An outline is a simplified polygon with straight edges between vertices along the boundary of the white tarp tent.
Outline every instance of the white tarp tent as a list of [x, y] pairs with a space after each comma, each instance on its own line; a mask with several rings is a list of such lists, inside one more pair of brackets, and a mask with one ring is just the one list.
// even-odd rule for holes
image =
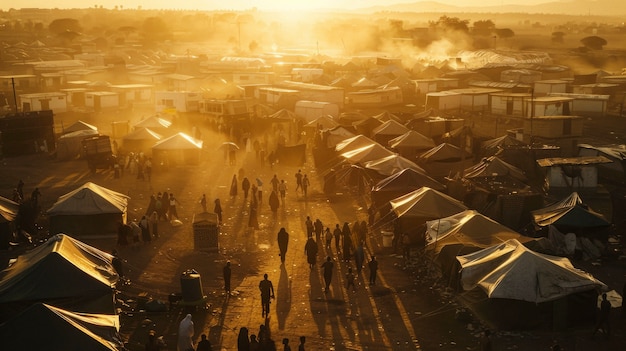
[[517, 240], [513, 239], [470, 254], [456, 257], [461, 265], [461, 282], [465, 290], [470, 290], [476, 287], [483, 289], [490, 298], [499, 298], [519, 300], [537, 303], [555, 300], [570, 294], [601, 288], [605, 289], [606, 285], [595, 278], [590, 274], [575, 268], [567, 258], [546, 255], [537, 253], [527, 248]]

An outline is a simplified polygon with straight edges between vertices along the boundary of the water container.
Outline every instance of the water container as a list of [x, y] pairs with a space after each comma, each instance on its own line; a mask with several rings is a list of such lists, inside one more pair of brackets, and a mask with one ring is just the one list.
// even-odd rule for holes
[[180, 279], [181, 285], [182, 294], [182, 298], [183, 302], [191, 302], [200, 301], [204, 298], [201, 281], [201, 276], [194, 270], [188, 270], [183, 272]]

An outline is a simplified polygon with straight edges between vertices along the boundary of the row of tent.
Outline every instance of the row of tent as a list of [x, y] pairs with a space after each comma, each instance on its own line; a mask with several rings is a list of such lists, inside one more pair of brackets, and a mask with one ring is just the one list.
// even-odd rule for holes
[[14, 263], [0, 273], [0, 336], [4, 348], [12, 350], [22, 349], [53, 350], [100, 350], [104, 351], [124, 349], [124, 344], [119, 334], [120, 324], [115, 305], [115, 288], [119, 278], [112, 264], [113, 256], [64, 234], [57, 234], [41, 245], [18, 257]]

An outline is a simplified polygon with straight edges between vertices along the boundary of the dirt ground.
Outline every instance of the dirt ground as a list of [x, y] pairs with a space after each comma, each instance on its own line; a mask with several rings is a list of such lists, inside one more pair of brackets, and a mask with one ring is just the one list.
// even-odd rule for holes
[[[366, 220], [367, 203], [364, 198], [346, 194], [329, 199], [322, 193], [322, 177], [309, 162], [301, 169], [311, 177], [311, 189], [306, 199], [294, 193], [294, 167], [260, 165], [252, 155], [242, 151], [235, 166], [225, 165], [217, 147], [226, 139], [203, 129], [205, 149], [200, 165], [175, 167], [167, 170], [156, 170], [151, 181], [139, 180], [129, 173], [116, 180], [110, 171], [89, 172], [84, 160], [58, 162], [45, 154], [3, 159], [0, 186], [3, 196], [10, 197], [12, 188], [22, 178], [26, 194], [38, 186], [42, 193], [41, 232], [33, 234], [36, 239], [45, 238], [47, 222], [44, 212], [63, 194], [89, 181], [129, 195], [128, 220], [138, 219], [144, 214], [150, 195], [162, 191], [173, 192], [180, 203], [178, 210], [183, 225], [177, 227], [163, 221], [159, 226], [160, 239], [135, 246], [117, 247], [124, 262], [129, 284], [120, 286], [118, 297], [122, 334], [130, 350], [142, 350], [149, 329], [154, 329], [166, 342], [168, 350], [175, 350], [178, 323], [189, 309], [176, 306], [164, 312], [148, 312], [141, 308], [145, 297], [167, 303], [169, 294], [181, 292], [180, 277], [186, 269], [195, 269], [201, 276], [203, 292], [207, 297], [207, 308], [193, 310], [197, 338], [205, 332], [217, 350], [234, 350], [238, 329], [247, 325], [253, 332], [262, 318], [250, 316], [258, 311], [256, 285], [264, 272], [281, 276], [279, 285], [283, 285], [282, 272], [279, 268], [275, 238], [279, 227], [286, 227], [292, 234], [292, 244], [296, 253], [303, 245], [304, 220], [308, 214], [329, 224]], [[416, 260], [409, 265], [383, 245], [380, 233], [373, 233], [368, 240], [368, 255], [375, 254], [380, 262], [380, 284], [370, 288], [366, 287], [354, 295], [344, 294], [325, 301], [314, 293], [320, 282], [312, 275], [307, 282], [303, 254], [293, 253], [289, 276], [290, 303], [286, 305], [276, 302], [276, 308], [289, 316], [271, 321], [276, 341], [285, 336], [295, 341], [300, 334], [308, 336], [307, 350], [476, 350], [479, 331], [486, 327], [493, 328], [495, 350], [547, 350], [556, 339], [567, 350], [617, 350], [626, 343], [624, 324], [618, 317], [619, 311], [614, 310], [613, 339], [590, 339], [592, 325], [557, 333], [549, 331], [519, 332], [499, 331], [473, 314], [457, 313], [462, 306], [457, 298], [432, 277], [432, 272]], [[194, 250], [191, 224], [194, 213], [200, 212], [199, 198], [206, 193], [211, 211], [213, 198], [221, 198], [224, 209], [224, 221], [219, 238], [220, 252], [208, 253]], [[248, 205], [241, 195], [230, 199], [228, 192], [232, 176], [241, 171], [252, 179], [258, 177], [265, 182], [263, 200], [259, 214], [260, 229], [252, 231], [247, 227]], [[287, 204], [275, 218], [267, 205], [269, 180], [274, 173], [289, 183]], [[585, 268], [614, 289], [621, 289], [624, 277], [624, 261], [614, 261], [598, 266], [589, 264]], [[223, 292], [222, 268], [227, 259], [233, 263], [233, 294], [227, 299]], [[87, 243], [109, 252], [116, 247], [115, 238], [79, 238]], [[106, 130], [120, 115], [102, 115], [86, 121]], [[24, 246], [0, 254], [3, 260], [24, 251]], [[322, 312], [337, 320], [318, 319]], [[329, 323], [333, 328], [329, 334], [324, 333]], [[68, 125], [76, 120], [65, 120], [63, 124]], [[345, 264], [339, 264], [338, 269], [345, 269]]]

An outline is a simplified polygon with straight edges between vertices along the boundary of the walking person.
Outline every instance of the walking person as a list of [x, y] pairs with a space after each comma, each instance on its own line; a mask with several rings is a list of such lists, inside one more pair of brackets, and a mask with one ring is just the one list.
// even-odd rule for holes
[[325, 247], [328, 252], [330, 252], [331, 248], [331, 245], [333, 236], [331, 231], [330, 230], [327, 226], [324, 232], [325, 242]]
[[220, 201], [220, 199], [218, 198], [214, 200], [214, 208], [213, 212], [218, 215], [218, 220], [219, 224], [221, 224], [223, 223], [222, 216], [222, 209]]
[[169, 198], [169, 217], [170, 221], [173, 220], [173, 217], [176, 217], [176, 220], [179, 220], [179, 217], [177, 211], [177, 206], [178, 202], [172, 193], [170, 193]]
[[285, 200], [286, 196], [287, 185], [284, 180], [285, 179], [282, 179], [279, 184], [278, 189], [283, 205], [285, 204]]
[[262, 201], [263, 187], [263, 183], [261, 179], [257, 177], [256, 179], [257, 189], [257, 195], [259, 203], [260, 205]]
[[277, 211], [280, 205], [280, 203], [277, 192], [273, 190], [270, 195], [269, 198], [269, 205], [272, 212], [275, 217], [277, 215]]
[[369, 279], [369, 284], [372, 285], [376, 285], [377, 272], [378, 268], [378, 262], [375, 257], [376, 256], [372, 256], [370, 262], [368, 263], [368, 267], [370, 272]]
[[203, 212], [207, 212], [207, 203], [206, 196], [207, 195], [203, 194], [200, 200], [200, 204], [203, 210]]
[[250, 189], [251, 184], [247, 177], [244, 177], [242, 181], [242, 189], [244, 193], [244, 199], [247, 199], [248, 197], [248, 193]]
[[310, 182], [308, 177], [307, 174], [304, 174], [302, 181], [302, 185], [303, 193], [306, 198], [308, 190], [308, 189], [310, 185]]
[[608, 301], [606, 293], [602, 293], [602, 301], [600, 305], [600, 311], [598, 321], [594, 330], [591, 337], [594, 337], [598, 330], [602, 329], [603, 333], [607, 339], [610, 337], [611, 332], [610, 319], [611, 303]]
[[270, 182], [272, 186], [273, 191], [277, 191], [278, 193], [278, 186], [280, 183], [279, 179], [278, 179], [276, 174], [274, 174], [274, 175]]
[[296, 182], [296, 190], [295, 188], [296, 194], [298, 190], [302, 188], [302, 180], [303, 176], [301, 172], [301, 170], [297, 170], [299, 171], [295, 174]]
[[289, 339], [287, 338], [283, 338], [282, 343], [284, 346], [283, 351], [291, 351], [291, 347], [289, 345]]
[[279, 230], [277, 238], [279, 249], [279, 254], [281, 259], [281, 263], [284, 264], [286, 257], [286, 253], [288, 248], [289, 236], [288, 232], [286, 231], [284, 227], [283, 227]]
[[234, 174], [232, 179], [229, 193], [231, 197], [233, 197], [237, 196], [238, 187], [237, 178], [236, 174]]
[[323, 224], [319, 218], [317, 218], [313, 224], [314, 228], [314, 231], [316, 235], [316, 240], [319, 244], [320, 241], [322, 232], [324, 227]]
[[316, 265], [316, 261], [318, 252], [318, 247], [316, 241], [312, 238], [314, 237], [309, 237], [305, 245], [305, 254], [307, 257], [307, 261], [309, 265], [310, 269], [311, 269]]
[[202, 334], [201, 336], [201, 340], [198, 342], [196, 351], [212, 351], [212, 346], [210, 342], [207, 338], [207, 336], [206, 334]]
[[151, 241], [151, 238], [149, 224], [148, 218], [144, 215], [139, 222], [139, 226], [141, 229], [141, 238], [144, 243], [147, 243]]
[[274, 292], [274, 288], [272, 282], [268, 278], [268, 274], [264, 274], [264, 279], [260, 281], [259, 285], [259, 289], [261, 293], [262, 313], [262, 317], [269, 317], [270, 299], [275, 298]]
[[238, 335], [237, 344], [237, 351], [250, 351], [250, 343], [248, 335], [248, 328], [244, 327], [241, 327]]
[[224, 288], [228, 298], [229, 295], [230, 297], [231, 287], [231, 276], [232, 272], [231, 267], [231, 262], [229, 261], [228, 260], [223, 268], [223, 270]]
[[305, 221], [305, 225], [307, 234], [307, 238], [312, 236], [312, 235], [314, 231], [314, 226], [312, 221], [310, 218], [310, 216], [307, 216]]
[[346, 289], [349, 290], [351, 286], [352, 288], [352, 292], [356, 291], [355, 280], [355, 276], [353, 272], [351, 266], [350, 268], [349, 266], [348, 271], [346, 274], [346, 280], [347, 284]]
[[192, 338], [195, 332], [191, 314], [187, 314], [185, 318], [180, 322], [178, 332], [178, 351], [192, 351], [194, 350]]
[[300, 336], [299, 341], [300, 339], [300, 345], [299, 343], [298, 351], [305, 351], [305, 345], [306, 337], [304, 336]]
[[253, 199], [250, 203], [250, 211], [248, 226], [249, 228], [253, 228], [257, 230], [259, 229], [258, 216], [257, 214], [258, 210], [258, 204], [257, 200], [253, 198]]
[[357, 274], [361, 275], [360, 274], [363, 266], [364, 260], [364, 250], [362, 242], [359, 242], [354, 251], [355, 262], [357, 271]]
[[338, 256], [340, 255], [341, 251], [341, 245], [342, 231], [339, 224], [336, 224], [336, 226], [334, 230], [333, 235], [334, 238], [336, 251]]
[[326, 260], [327, 261], [322, 264], [323, 275], [325, 283], [325, 288], [324, 292], [327, 294], [331, 283], [333, 271], [333, 267], [334, 265], [332, 261], [331, 260], [330, 256], [327, 256]]
[[153, 211], [148, 220], [149, 229], [151, 236], [155, 239], [159, 237], [158, 230], [158, 216], [157, 211]]

